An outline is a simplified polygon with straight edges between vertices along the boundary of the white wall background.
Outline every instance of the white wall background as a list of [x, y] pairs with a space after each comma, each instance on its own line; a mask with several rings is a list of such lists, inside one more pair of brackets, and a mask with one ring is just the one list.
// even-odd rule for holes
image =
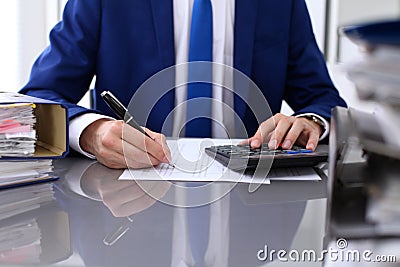
[[48, 35], [52, 27], [56, 24], [59, 19], [60, 13], [60, 8], [65, 4], [65, 0], [0, 0], [0, 33], [2, 37], [0, 45], [0, 90], [5, 91], [17, 91], [27, 82], [32, 64], [38, 55], [48, 44]]
[[17, 21], [16, 22], [17, 4], [15, 1], [10, 1], [0, 0], [0, 32], [1, 36], [0, 53], [0, 91], [8, 91], [14, 87], [15, 87], [15, 82], [17, 79], [17, 71], [16, 73], [17, 65], [17, 51], [15, 47], [17, 43], [17, 33], [15, 27], [11, 27], [12, 25], [16, 25]]
[[325, 38], [325, 32], [326, 10], [326, 0], [306, 0], [307, 5], [309, 10], [313, 26], [314, 31], [317, 41], [318, 44], [322, 52], [323, 50], [324, 52]]

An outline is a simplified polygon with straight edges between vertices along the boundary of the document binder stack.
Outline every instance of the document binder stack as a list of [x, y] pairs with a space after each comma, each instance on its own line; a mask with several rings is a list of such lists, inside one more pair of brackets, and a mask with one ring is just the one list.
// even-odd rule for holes
[[[344, 33], [352, 40], [359, 45], [366, 51], [364, 60], [350, 65], [348, 68], [348, 74], [350, 78], [355, 84], [359, 98], [362, 100], [375, 102], [379, 108], [376, 112], [377, 120], [380, 125], [385, 143], [392, 149], [396, 149], [400, 159], [400, 138], [395, 138], [400, 135], [400, 37], [400, 21], [390, 21], [386, 22], [374, 23], [353, 27], [345, 28]], [[377, 145], [376, 149], [380, 149]]]
[[380, 236], [391, 235], [400, 236], [400, 199], [399, 194], [400, 180], [400, 135], [400, 20], [367, 24], [354, 27], [344, 28], [344, 34], [366, 51], [364, 60], [351, 64], [348, 69], [348, 74], [351, 80], [355, 83], [360, 100], [373, 101], [378, 106], [374, 114], [366, 115], [357, 115], [357, 112], [350, 112], [351, 118], [354, 122], [359, 145], [363, 151], [363, 155], [366, 161], [364, 167], [363, 182], [365, 183], [362, 198], [365, 198], [365, 206], [364, 221], [374, 228], [373, 233]]
[[[326, 235], [324, 239], [324, 246], [326, 250], [339, 249], [343, 252], [357, 251], [362, 252], [371, 249], [373, 254], [400, 255], [399, 241], [400, 237], [400, 138], [400, 20], [374, 23], [344, 28], [343, 33], [365, 50], [365, 57], [362, 61], [351, 64], [347, 69], [350, 78], [355, 83], [360, 100], [372, 101], [376, 108], [374, 112], [365, 112], [352, 108], [346, 109], [338, 106], [332, 110], [329, 156], [329, 169], [326, 229]], [[325, 259], [324, 267], [339, 266], [347, 266], [344, 261], [335, 261]], [[366, 258], [360, 260], [347, 261], [349, 266], [366, 266]], [[339, 240], [344, 240], [347, 245], [343, 248], [339, 247]], [[372, 266], [381, 266], [378, 261], [372, 260]]]
[[59, 104], [54, 102], [14, 93], [10, 93], [2, 92], [0, 98], [0, 189], [53, 180], [57, 178], [52, 173], [52, 159], [62, 157], [67, 153], [67, 141], [66, 125], [67, 117], [65, 108]]
[[359, 98], [365, 100], [388, 104], [392, 106], [400, 106], [400, 47], [390, 46], [379, 46], [367, 53], [365, 60], [352, 65], [351, 66], [348, 71], [349, 76], [356, 86]]
[[34, 128], [36, 119], [33, 113], [34, 104], [26, 103], [19, 104], [0, 104], [0, 156], [13, 156], [17, 157], [30, 156], [34, 155], [34, 150], [36, 138], [36, 134]]
[[366, 148], [377, 154], [372, 156], [369, 159], [371, 171], [377, 177], [372, 177], [367, 186], [369, 195], [366, 211], [366, 220], [372, 223], [375, 223], [381, 232], [396, 233], [400, 236], [400, 198], [397, 191], [400, 187], [400, 168], [398, 167], [400, 162], [400, 128], [400, 21], [391, 21], [393, 22], [377, 23], [363, 26], [363, 36], [368, 36], [369, 50], [368, 56], [366, 61], [361, 63], [353, 70], [349, 72], [350, 76], [356, 84], [358, 88], [359, 96], [364, 99], [374, 101], [380, 104], [380, 109], [377, 113], [376, 116], [381, 128], [383, 140], [381, 144], [370, 145]]

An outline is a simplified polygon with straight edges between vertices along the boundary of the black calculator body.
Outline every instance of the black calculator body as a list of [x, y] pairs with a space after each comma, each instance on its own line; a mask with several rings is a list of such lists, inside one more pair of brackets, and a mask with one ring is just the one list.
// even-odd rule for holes
[[319, 145], [315, 151], [308, 150], [303, 148], [294, 146], [291, 150], [286, 150], [279, 148], [275, 150], [268, 149], [268, 147], [265, 143], [261, 148], [253, 149], [248, 145], [225, 145], [213, 146], [205, 148], [206, 153], [229, 168], [235, 170], [250, 170], [265, 166], [266, 167], [277, 168], [314, 166], [322, 162], [326, 162], [328, 158], [328, 145]]

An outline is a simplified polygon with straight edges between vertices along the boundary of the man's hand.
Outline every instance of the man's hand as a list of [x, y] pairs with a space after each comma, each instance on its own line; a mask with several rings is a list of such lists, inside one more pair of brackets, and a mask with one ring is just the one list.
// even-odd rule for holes
[[80, 138], [80, 145], [85, 151], [94, 155], [99, 162], [111, 168], [144, 168], [157, 165], [161, 163], [168, 163], [171, 158], [170, 151], [166, 143], [165, 135], [153, 132], [145, 128], [145, 130], [154, 140], [147, 137], [142, 133], [126, 124], [122, 120], [117, 121], [105, 119], [100, 119], [90, 124], [83, 132]]
[[122, 181], [118, 179], [123, 172], [123, 170], [113, 170], [108, 168], [101, 164], [96, 162], [90, 166], [84, 173], [81, 178], [80, 184], [83, 192], [89, 196], [89, 197], [103, 201], [104, 205], [108, 208], [115, 217], [123, 217], [132, 215], [140, 212], [150, 207], [158, 200], [162, 198], [170, 188], [171, 183], [164, 181]]
[[111, 212], [116, 217], [124, 217], [136, 214], [150, 207], [163, 197], [169, 189], [172, 184], [166, 181], [122, 181], [114, 179], [108, 179], [100, 184], [98, 190], [104, 204]]
[[319, 139], [322, 133], [321, 127], [316, 123], [305, 118], [300, 117], [288, 116], [278, 113], [261, 124], [254, 136], [240, 143], [243, 144], [249, 144], [254, 148], [260, 147], [262, 143], [268, 143], [268, 147], [271, 149], [276, 149], [281, 145], [283, 149], [291, 149], [294, 144], [304, 146], [308, 149], [313, 150], [317, 147]]

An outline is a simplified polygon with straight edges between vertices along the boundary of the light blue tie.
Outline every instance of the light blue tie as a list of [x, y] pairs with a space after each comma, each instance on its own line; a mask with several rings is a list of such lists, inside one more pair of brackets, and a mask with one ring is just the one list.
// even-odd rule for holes
[[[186, 137], [211, 137], [211, 110], [212, 84], [203, 82], [188, 83], [187, 100], [187, 124], [185, 125]], [[212, 49], [213, 37], [212, 14], [212, 6], [210, 0], [194, 0], [192, 15], [190, 38], [189, 57], [189, 62], [200, 61], [205, 61], [212, 62]], [[212, 81], [212, 72], [211, 63], [206, 63], [200, 66], [196, 63], [194, 67], [189, 66], [189, 82], [192, 80], [203, 80]]]

